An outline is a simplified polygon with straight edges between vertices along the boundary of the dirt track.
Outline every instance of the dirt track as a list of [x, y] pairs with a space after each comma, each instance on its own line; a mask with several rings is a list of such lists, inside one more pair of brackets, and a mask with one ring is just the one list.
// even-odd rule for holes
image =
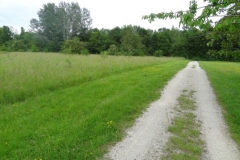
[[178, 106], [177, 98], [179, 97], [183, 90], [191, 90], [195, 91], [194, 98], [197, 105], [196, 116], [202, 122], [201, 125], [202, 140], [205, 142], [205, 146], [204, 150], [206, 150], [202, 156], [202, 159], [219, 160], [235, 160], [240, 159], [240, 153], [234, 141], [230, 138], [222, 116], [221, 107], [216, 103], [216, 98], [207, 78], [205, 71], [200, 68], [198, 62], [190, 62], [184, 69], [177, 73], [174, 77], [163, 90], [161, 98], [155, 102], [153, 102], [144, 114], [136, 120], [135, 125], [127, 130], [126, 137], [110, 149], [109, 153], [105, 156], [107, 159], [122, 160], [147, 160], [160, 159], [163, 152], [163, 149], [170, 135], [167, 131], [168, 126], [172, 123], [172, 120], [176, 114], [174, 107]]

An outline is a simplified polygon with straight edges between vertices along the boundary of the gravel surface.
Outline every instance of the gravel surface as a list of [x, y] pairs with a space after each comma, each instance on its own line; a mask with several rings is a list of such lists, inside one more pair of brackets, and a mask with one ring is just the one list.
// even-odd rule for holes
[[202, 123], [201, 134], [202, 132], [202, 138], [205, 143], [204, 154], [202, 155], [202, 159], [219, 160], [240, 160], [240, 153], [234, 141], [230, 137], [223, 119], [221, 108], [216, 101], [216, 98], [207, 78], [205, 71], [200, 68], [198, 62], [190, 62], [186, 67], [175, 75], [169, 82], [162, 92], [160, 99], [152, 103], [146, 111], [136, 121], [133, 127], [129, 128], [126, 132], [126, 137], [114, 146], [110, 148], [109, 153], [105, 157], [106, 159], [123, 160], [149, 160], [160, 159], [165, 145], [171, 135], [167, 131], [168, 126], [172, 123], [172, 120], [176, 114], [174, 107], [178, 107], [178, 103], [177, 98], [179, 97], [183, 90], [192, 90], [196, 91], [194, 96], [197, 106], [196, 114], [198, 118]]

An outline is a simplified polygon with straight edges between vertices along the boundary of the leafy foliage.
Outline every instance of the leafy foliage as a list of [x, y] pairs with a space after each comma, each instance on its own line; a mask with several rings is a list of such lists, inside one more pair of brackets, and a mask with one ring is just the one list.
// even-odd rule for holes
[[22, 52], [26, 50], [26, 46], [23, 41], [24, 40], [15, 40], [12, 45], [12, 47], [14, 51], [17, 51], [21, 50]]
[[67, 40], [63, 43], [62, 48], [62, 52], [65, 53], [76, 54], [80, 54], [84, 51], [85, 52], [84, 50], [86, 50], [86, 43], [84, 42], [82, 42], [78, 39], [80, 38], [75, 37], [71, 40]]
[[[227, 56], [232, 53], [232, 57], [236, 60], [240, 57], [239, 51], [240, 45], [239, 46], [240, 36], [239, 37], [240, 29], [240, 2], [237, 0], [203, 0], [209, 4], [203, 7], [198, 7], [196, 0], [191, 0], [190, 2], [189, 11], [179, 11], [175, 13], [171, 12], [166, 13], [164, 12], [153, 14], [143, 16], [143, 19], [147, 19], [151, 22], [155, 20], [156, 18], [161, 19], [168, 19], [166, 18], [173, 19], [180, 18], [180, 23], [184, 26], [194, 27], [198, 27], [207, 32], [211, 32], [207, 36], [209, 41], [208, 45], [213, 46], [215, 42], [221, 40], [221, 50], [212, 50], [216, 53], [217, 52], [221, 55], [223, 54]], [[213, 22], [212, 17], [223, 17], [217, 22]], [[197, 9], [203, 9], [200, 15], [197, 15]]]
[[13, 39], [13, 33], [9, 27], [7, 26], [2, 26], [4, 27], [0, 28], [0, 45], [4, 43]]
[[163, 56], [163, 51], [162, 50], [158, 50], [154, 52], [154, 56], [159, 57]]
[[35, 46], [37, 45], [32, 45], [31, 47], [31, 51], [34, 52], [38, 52], [39, 51], [37, 47]]
[[108, 53], [111, 55], [117, 55], [118, 53], [118, 49], [116, 45], [110, 45], [109, 50], [108, 48]]
[[110, 40], [109, 36], [107, 35], [107, 31], [105, 30], [101, 30], [95, 29], [95, 30], [91, 32], [91, 34], [88, 44], [88, 49], [90, 52], [91, 53], [95, 54], [95, 53], [99, 54], [102, 51], [106, 51], [109, 47], [111, 43]]
[[60, 51], [62, 42], [66, 40], [70, 39], [76, 36], [80, 38], [83, 38], [90, 27], [92, 22], [92, 20], [90, 16], [90, 11], [85, 8], [81, 9], [78, 3], [73, 3], [60, 2], [58, 7], [53, 3], [44, 4], [43, 7], [38, 13], [39, 20], [33, 18], [30, 22], [31, 31], [39, 34], [40, 36], [45, 37], [50, 41], [52, 42], [49, 48], [52, 51]]
[[[97, 54], [123, 55], [136, 56], [142, 55], [157, 56], [179, 56], [196, 60], [217, 60], [240, 61], [239, 40], [238, 19], [236, 19], [237, 9], [237, 2], [228, 7], [227, 17], [226, 15], [213, 27], [208, 23], [202, 22], [202, 26], [197, 25], [196, 14], [194, 11], [198, 9], [195, 1], [191, 1], [189, 11], [173, 13], [163, 13], [144, 17], [153, 20], [156, 18], [175, 18], [179, 17], [180, 21], [183, 25], [183, 31], [172, 27], [171, 29], [161, 28], [155, 31], [137, 26], [130, 25], [121, 27], [116, 27], [112, 29], [91, 29], [91, 21], [90, 12], [84, 8], [83, 9], [76, 3], [70, 3], [62, 2], [57, 5], [50, 3], [44, 5], [38, 12], [39, 19], [31, 19], [31, 31], [26, 31], [22, 27], [19, 35], [13, 32], [13, 28], [5, 26], [0, 28], [0, 50], [5, 51], [20, 51], [58, 52], [61, 51], [65, 53], [90, 54], [88, 53]], [[235, 26], [232, 26], [230, 33], [228, 22], [235, 17]], [[204, 14], [209, 14], [206, 9], [203, 10]], [[186, 14], [191, 14], [190, 16]]]
[[142, 45], [141, 38], [140, 36], [134, 33], [129, 29], [128, 30], [124, 36], [122, 37], [121, 42], [121, 50], [127, 55], [134, 55], [134, 56], [138, 55], [142, 55], [144, 54], [143, 51], [144, 46]]

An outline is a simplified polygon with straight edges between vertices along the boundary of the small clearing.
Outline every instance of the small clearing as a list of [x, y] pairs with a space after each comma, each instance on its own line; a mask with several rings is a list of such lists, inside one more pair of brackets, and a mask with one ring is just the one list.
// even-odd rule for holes
[[198, 62], [190, 62], [184, 69], [177, 73], [164, 89], [160, 99], [152, 103], [148, 109], [137, 119], [133, 127], [129, 128], [126, 132], [125, 138], [110, 149], [109, 153], [105, 157], [106, 159], [123, 160], [145, 160], [164, 159], [164, 153], [169, 146], [166, 145], [172, 135], [172, 133], [168, 131], [170, 126], [176, 122], [174, 120], [179, 114], [178, 110], [181, 110], [178, 99], [184, 91], [194, 91], [192, 98], [194, 99], [196, 107], [193, 113], [194, 113], [195, 119], [199, 124], [198, 130], [200, 131], [200, 137], [203, 142], [202, 149], [201, 159], [222, 160], [233, 160], [240, 159], [240, 153], [236, 144], [229, 136], [228, 129], [224, 121], [221, 108], [216, 101], [216, 97], [211, 87], [206, 74], [205, 71], [200, 68]]

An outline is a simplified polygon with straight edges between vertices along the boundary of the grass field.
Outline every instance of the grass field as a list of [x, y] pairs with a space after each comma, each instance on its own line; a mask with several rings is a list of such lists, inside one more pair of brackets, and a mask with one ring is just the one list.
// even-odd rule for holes
[[51, 53], [11, 53], [9, 54], [0, 54], [0, 95], [1, 99], [0, 114], [0, 159], [66, 159], [96, 159], [103, 156], [109, 146], [122, 138], [124, 129], [132, 125], [135, 118], [141, 114], [143, 110], [147, 108], [149, 103], [159, 98], [161, 90], [167, 82], [170, 79], [181, 69], [185, 67], [188, 61], [181, 58], [130, 57], [118, 57], [112, 56], [104, 57], [93, 55], [88, 56], [70, 55]]
[[240, 63], [220, 62], [200, 62], [200, 66], [206, 71], [209, 78], [211, 82], [212, 87], [213, 87], [218, 98], [218, 100], [223, 107], [224, 109], [224, 115], [228, 125], [230, 129], [231, 134], [238, 144], [240, 147]]
[[67, 55], [55, 53], [51, 54], [45, 53], [12, 53], [8, 54], [0, 54], [0, 74], [1, 72], [0, 81], [0, 86], [1, 90], [0, 95], [0, 104], [7, 103], [12, 103], [22, 101], [30, 97], [36, 96], [42, 94], [51, 92], [61, 88], [65, 88], [78, 85], [87, 82], [95, 80], [99, 78], [106, 77], [110, 75], [120, 73], [120, 72], [157, 64], [160, 62], [164, 63], [171, 59], [166, 58], [160, 59], [152, 57], [120, 57], [122, 56], [114, 57], [104, 57], [93, 55], [86, 56], [72, 55]]

